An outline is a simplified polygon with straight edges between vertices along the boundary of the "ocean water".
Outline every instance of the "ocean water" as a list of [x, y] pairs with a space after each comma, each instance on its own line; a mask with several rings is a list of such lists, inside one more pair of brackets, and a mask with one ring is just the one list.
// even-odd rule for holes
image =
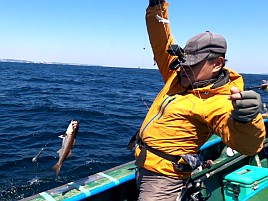
[[[89, 66], [60, 65], [52, 64], [16, 63], [0, 62], [0, 154], [0, 200], [18, 200], [32, 195], [113, 167], [134, 160], [133, 153], [127, 150], [127, 144], [129, 140], [139, 128], [147, 111], [147, 106], [150, 106], [155, 97], [163, 85], [162, 79], [157, 70], [133, 68], [120, 68]], [[72, 118], [81, 122], [75, 146], [72, 153], [72, 157], [68, 158], [63, 164], [59, 177], [56, 177], [50, 168], [59, 161], [57, 152], [61, 146], [61, 139], [57, 136], [64, 134]], [[262, 84], [262, 79], [268, 79], [268, 75], [243, 74], [247, 87]], [[37, 162], [32, 162], [32, 158], [37, 155], [41, 148], [45, 148]], [[267, 93], [257, 90], [261, 94], [264, 102], [268, 103]]]

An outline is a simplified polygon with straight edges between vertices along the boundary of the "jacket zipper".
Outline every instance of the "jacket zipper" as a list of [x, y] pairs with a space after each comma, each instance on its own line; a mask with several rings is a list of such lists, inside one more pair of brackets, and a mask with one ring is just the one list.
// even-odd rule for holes
[[[167, 104], [163, 107], [162, 112], [158, 119], [159, 121], [163, 115], [166, 108], [170, 103], [176, 99], [176, 97], [172, 97], [174, 98], [169, 99]], [[161, 107], [160, 110], [161, 112]]]
[[[164, 99], [164, 100], [160, 106], [160, 108], [158, 112], [147, 124], [144, 128], [141, 134], [141, 138], [143, 138], [143, 136], [144, 132], [154, 119], [156, 119], [159, 114], [158, 120], [160, 120], [163, 115], [166, 108], [170, 103], [176, 99], [176, 97], [170, 98], [168, 95], [168, 97]], [[166, 105], [163, 104], [167, 101], [168, 101]]]

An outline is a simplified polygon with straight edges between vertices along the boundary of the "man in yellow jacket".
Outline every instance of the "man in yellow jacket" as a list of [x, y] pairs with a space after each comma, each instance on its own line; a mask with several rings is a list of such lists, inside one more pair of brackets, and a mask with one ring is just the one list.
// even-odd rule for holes
[[210, 32], [205, 32], [197, 35], [188, 40], [186, 46], [182, 49], [177, 46], [172, 46], [174, 42], [169, 25], [167, 8], [169, 4], [163, 0], [150, 0], [146, 15], [147, 29], [154, 56], [165, 85], [155, 99], [142, 125], [138, 135], [138, 145], [135, 150], [136, 162], [138, 169], [136, 179], [140, 191], [139, 200], [147, 201], [166, 200], [180, 200], [185, 190], [183, 186], [190, 176], [192, 171], [199, 163], [197, 154], [200, 148], [213, 134], [217, 134], [225, 144], [243, 154], [254, 155], [262, 149], [265, 136], [265, 129], [260, 109], [262, 105], [260, 95], [253, 91], [243, 91], [244, 85], [241, 75], [225, 67], [225, 57], [227, 45], [223, 36]]

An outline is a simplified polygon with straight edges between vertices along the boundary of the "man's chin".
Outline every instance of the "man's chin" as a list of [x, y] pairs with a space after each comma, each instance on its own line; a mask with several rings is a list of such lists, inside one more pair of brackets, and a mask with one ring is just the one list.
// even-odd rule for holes
[[189, 87], [191, 85], [190, 81], [190, 77], [188, 75], [182, 74], [178, 74], [178, 78], [181, 85], [185, 88]]
[[182, 86], [185, 88], [189, 87], [190, 85], [190, 84], [189, 80], [181, 79], [180, 81]]

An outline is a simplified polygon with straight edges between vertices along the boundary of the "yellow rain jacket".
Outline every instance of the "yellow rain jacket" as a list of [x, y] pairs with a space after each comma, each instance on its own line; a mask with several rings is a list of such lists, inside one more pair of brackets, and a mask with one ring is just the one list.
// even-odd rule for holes
[[[163, 3], [161, 11], [158, 6], [152, 7], [148, 7], [146, 17], [147, 27], [153, 52], [161, 74], [165, 83], [165, 85], [157, 96], [150, 109], [140, 129], [139, 135], [143, 141], [149, 146], [155, 149], [168, 154], [177, 156], [182, 154], [197, 153], [202, 145], [207, 141], [212, 134], [216, 134], [221, 137], [223, 142], [232, 148], [243, 154], [249, 155], [253, 155], [262, 149], [265, 136], [265, 129], [261, 113], [251, 122], [245, 124], [234, 121], [230, 117], [233, 107], [232, 103], [228, 98], [231, 86], [236, 86], [242, 91], [244, 86], [242, 77], [237, 73], [229, 69], [225, 68], [230, 74], [230, 80], [227, 84], [211, 90], [211, 85], [201, 88], [189, 90], [184, 94], [185, 89], [181, 86], [177, 76], [177, 71], [173, 71], [169, 69], [170, 63], [175, 59], [166, 52], [170, 44], [173, 44], [173, 37], [171, 36], [169, 24], [160, 22], [158, 15], [168, 20], [168, 13], [167, 11], [168, 3]], [[191, 172], [176, 172], [171, 162], [156, 155], [147, 150], [146, 159], [142, 167], [148, 170], [168, 176], [183, 179], [190, 176]], [[141, 150], [137, 145], [135, 152], [136, 158], [140, 154]], [[185, 163], [181, 158], [180, 163]]]

